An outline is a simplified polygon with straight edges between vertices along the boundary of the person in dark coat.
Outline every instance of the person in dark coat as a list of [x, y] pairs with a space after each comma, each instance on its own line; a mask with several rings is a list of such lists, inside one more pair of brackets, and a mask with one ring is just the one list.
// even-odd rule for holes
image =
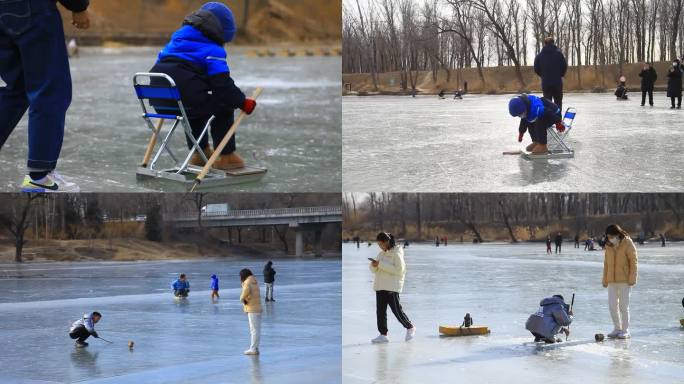
[[272, 261], [268, 261], [264, 268], [263, 273], [264, 277], [264, 281], [266, 288], [266, 296], [265, 301], [268, 302], [268, 301], [275, 302], [273, 295], [273, 286], [275, 278], [276, 271], [272, 267]]
[[567, 62], [560, 49], [556, 46], [552, 37], [547, 37], [544, 41], [544, 46], [539, 54], [535, 57], [534, 64], [534, 70], [537, 75], [541, 77], [541, 85], [544, 98], [554, 102], [562, 112], [563, 86], [563, 78], [567, 71]]
[[573, 322], [573, 312], [565, 302], [563, 296], [559, 295], [555, 295], [541, 300], [539, 310], [535, 313], [530, 315], [526, 323], [526, 329], [532, 333], [535, 338], [535, 342], [545, 341], [547, 343], [552, 343], [559, 342], [562, 340], [555, 337], [562, 332], [569, 336], [569, 331], [567, 327]]
[[[28, 110], [28, 150], [27, 173], [21, 184], [21, 191], [32, 193], [55, 192], [79, 192], [78, 186], [65, 180], [55, 170], [61, 153], [64, 136], [66, 114], [72, 99], [72, 82], [61, 14], [56, 5], [57, 0], [24, 0], [4, 1], [0, 2], [0, 78], [7, 85], [0, 87], [0, 150]], [[72, 24], [78, 29], [87, 29], [91, 25], [88, 10], [90, 0], [59, 0], [60, 4], [72, 12]]]
[[681, 107], [682, 95], [682, 71], [680, 62], [677, 58], [672, 62], [672, 66], [669, 70], [667, 76], [668, 78], [667, 95], [671, 100], [671, 109], [675, 109], [675, 99], [677, 99], [677, 108], [680, 109]]
[[653, 107], [653, 95], [654, 85], [657, 79], [657, 74], [655, 70], [649, 63], [645, 63], [639, 75], [641, 78], [641, 89], [642, 93], [641, 106], [645, 105], [646, 94], [648, 94], [649, 100], [649, 105]]
[[518, 142], [522, 142], [525, 132], [529, 131], [533, 143], [526, 147], [526, 151], [536, 154], [548, 153], [547, 136], [547, 128], [555, 125], [558, 131], [563, 132], [565, 128], [562, 123], [562, 118], [560, 108], [548, 99], [530, 95], [523, 94], [512, 98], [509, 102], [509, 111], [510, 115], [521, 119], [519, 129]]
[[561, 232], [558, 232], [555, 237], [554, 239], [555, 247], [555, 253], [560, 253], [561, 251], [561, 250], [563, 239]]

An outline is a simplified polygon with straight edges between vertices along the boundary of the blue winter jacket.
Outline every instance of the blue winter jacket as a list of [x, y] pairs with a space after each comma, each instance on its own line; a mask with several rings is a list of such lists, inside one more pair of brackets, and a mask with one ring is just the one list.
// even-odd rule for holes
[[567, 61], [558, 47], [552, 44], [544, 46], [539, 54], [535, 57], [534, 68], [536, 74], [541, 77], [541, 84], [542, 88], [549, 86], [562, 86], [562, 79], [565, 75], [567, 70]]
[[216, 275], [212, 275], [211, 278], [211, 289], [214, 290], [219, 290], [219, 280], [217, 276]]
[[176, 279], [176, 280], [172, 282], [171, 287], [175, 290], [189, 290], [190, 286], [190, 284], [188, 280], [184, 281], [179, 280], [181, 279]]
[[230, 71], [227, 61], [227, 54], [223, 46], [218, 44], [206, 36], [196, 28], [190, 25], [184, 25], [180, 29], [173, 33], [171, 40], [163, 49], [158, 56], [158, 61], [162, 61], [170, 56], [184, 60], [193, 64], [208, 76], [212, 76], [223, 73], [229, 73]]
[[573, 317], [569, 315], [569, 307], [560, 297], [550, 297], [543, 299], [540, 303], [540, 307], [537, 313], [530, 315], [526, 323], [526, 329], [532, 333], [536, 334], [548, 339], [552, 339], [561, 331], [562, 327], [570, 325], [573, 321]]

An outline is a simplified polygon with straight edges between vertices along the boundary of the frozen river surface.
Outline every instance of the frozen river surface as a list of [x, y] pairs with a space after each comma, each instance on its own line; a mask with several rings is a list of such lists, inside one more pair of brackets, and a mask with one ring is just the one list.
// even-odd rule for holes
[[[603, 252], [587, 252], [567, 246], [562, 255], [545, 255], [545, 245], [539, 244], [506, 245], [502, 244], [432, 246], [412, 245], [406, 249], [407, 273], [402, 302], [405, 311], [417, 329], [416, 338], [410, 342], [403, 341], [404, 330], [388, 310], [390, 344], [374, 345], [369, 342], [377, 333], [375, 322], [375, 297], [366, 257], [376, 257], [378, 247], [344, 245], [343, 252], [343, 379], [344, 384], [381, 383], [543, 383], [591, 384], [624, 383], [681, 383], [684, 376], [684, 329], [679, 327], [679, 319], [684, 317], [681, 301], [684, 294], [684, 244], [661, 248], [658, 244], [639, 247], [640, 266], [639, 281], [631, 296], [632, 340], [594, 343], [594, 333], [609, 333], [613, 329], [607, 305], [607, 291], [601, 287]], [[568, 300], [575, 291], [575, 316], [569, 341], [547, 347], [536, 347], [524, 325], [527, 317], [537, 310], [540, 299], [560, 293]], [[443, 338], [438, 336], [438, 324], [460, 325], [466, 311], [472, 314], [476, 324], [489, 326], [492, 334], [485, 336]]]
[[[249, 328], [239, 300], [239, 270], [246, 267], [252, 269], [261, 284], [263, 262], [251, 259], [242, 261], [146, 262], [130, 263], [64, 263], [15, 265], [9, 264], [0, 265], [0, 382], [7, 383], [244, 383], [339, 383], [341, 375], [341, 305], [341, 268], [339, 260], [301, 261], [275, 259], [274, 266], [276, 270], [275, 303], [263, 303], [263, 283], [261, 289], [263, 306], [261, 355], [256, 357], [242, 355], [249, 345]], [[69, 324], [84, 313], [99, 310], [104, 318], [95, 326], [101, 336], [114, 342], [110, 345], [90, 337], [88, 348], [76, 349], [67, 334]], [[181, 272], [185, 272], [190, 279], [192, 291], [188, 300], [180, 302], [172, 297], [168, 284]], [[214, 305], [209, 298], [209, 275], [217, 273], [221, 279], [221, 300]], [[137, 344], [132, 352], [127, 349], [128, 339]]]
[[[680, 171], [684, 160], [684, 110], [669, 110], [669, 101], [663, 93], [655, 93], [656, 107], [640, 107], [637, 99], [618, 103], [611, 94], [565, 94], [563, 106], [577, 108], [577, 117], [568, 141], [576, 152], [574, 159], [528, 161], [519, 156], [501, 155], [505, 151], [520, 150], [531, 141], [527, 134], [522, 145], [517, 142], [518, 119], [510, 117], [507, 106], [510, 95], [468, 95], [462, 100], [439, 100], [436, 96], [412, 97], [343, 97], [343, 188], [347, 191], [489, 192], [580, 191], [595, 192], [652, 191], [679, 191], [684, 183], [684, 173]], [[607, 177], [607, 169], [619, 177]]]
[[[341, 187], [341, 98], [339, 89], [341, 61], [340, 57], [264, 58], [250, 58], [244, 55], [229, 53], [229, 64], [236, 83], [249, 96], [257, 86], [265, 87], [255, 112], [244, 121], [237, 131], [238, 152], [248, 164], [263, 166], [269, 171], [260, 182], [231, 186], [230, 191], [310, 192], [339, 191]], [[80, 185], [84, 192], [142, 191], [160, 187], [136, 184], [135, 168], [142, 160], [151, 132], [140, 117], [141, 109], [132, 86], [132, 77], [137, 72], [147, 72], [155, 62], [159, 48], [94, 49], [82, 50], [81, 57], [71, 60], [73, 83], [73, 100], [67, 116], [66, 133], [58, 169]], [[27, 145], [27, 115], [21, 122], [0, 152], [0, 190], [16, 191], [26, 171]], [[184, 149], [185, 142], [180, 129], [175, 136], [173, 148]]]

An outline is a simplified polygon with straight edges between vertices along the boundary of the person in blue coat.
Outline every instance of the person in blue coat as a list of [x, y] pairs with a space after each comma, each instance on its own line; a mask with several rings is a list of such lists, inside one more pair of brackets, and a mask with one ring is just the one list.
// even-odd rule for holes
[[560, 132], [564, 131], [560, 109], [557, 105], [545, 98], [542, 98], [532, 95], [523, 94], [512, 98], [509, 102], [509, 111], [510, 115], [521, 119], [519, 127], [518, 141], [522, 142], [525, 132], [528, 131], [533, 142], [525, 148], [526, 150], [534, 154], [542, 154], [548, 152], [547, 136], [547, 128], [555, 125]]
[[539, 54], [535, 57], [534, 64], [534, 70], [537, 75], [541, 77], [541, 84], [543, 96], [557, 105], [562, 111], [563, 87], [563, 78], [567, 71], [567, 63], [566, 59], [560, 50], [556, 45], [552, 37], [547, 37], [544, 41], [544, 45]]
[[[72, 88], [70, 71], [61, 15], [56, 5], [57, 0], [2, 0], [0, 4], [0, 77], [6, 85], [0, 87], [0, 150], [25, 113], [29, 110], [28, 129], [28, 150], [27, 173], [21, 185], [23, 192], [78, 192], [78, 186], [67, 181], [55, 171], [63, 143], [66, 113], [72, 99]], [[58, 0], [62, 5], [72, 12], [74, 26], [80, 29], [87, 29], [90, 25], [87, 9], [89, 5], [89, 0]]]
[[[231, 42], [238, 31], [232, 11], [224, 4], [217, 2], [208, 2], [197, 11], [189, 15], [184, 19], [182, 27], [173, 34], [170, 41], [158, 55], [158, 59], [151, 72], [167, 74], [173, 79], [180, 91], [183, 104], [186, 109], [194, 137], [198, 138], [208, 119], [214, 115], [210, 133], [215, 147], [220, 143], [234, 122], [234, 110], [240, 109], [251, 115], [256, 106], [255, 100], [246, 97], [231, 77], [224, 44]], [[236, 141], [234, 134], [212, 167], [227, 170], [242, 168], [246, 164], [236, 152]], [[177, 113], [176, 105], [156, 100], [153, 104], [158, 113]], [[206, 135], [199, 143], [207, 158], [213, 154]], [[198, 153], [194, 153], [190, 163], [197, 166], [204, 166], [204, 161]], [[188, 139], [188, 149], [193, 143]]]
[[212, 274], [211, 277], [211, 283], [210, 287], [212, 291], [211, 296], [212, 300], [218, 299], [219, 297], [219, 281], [218, 277], [214, 274]]
[[179, 278], [172, 282], [171, 286], [174, 291], [174, 296], [179, 297], [187, 297], [189, 293], [190, 289], [190, 284], [185, 274], [180, 274]]
[[539, 310], [530, 316], [527, 321], [525, 326], [527, 330], [531, 332], [535, 338], [535, 342], [545, 341], [547, 343], [553, 343], [561, 341], [555, 337], [562, 332], [569, 336], [569, 331], [566, 327], [572, 323], [573, 319], [573, 313], [568, 304], [565, 303], [562, 295], [556, 295], [541, 300]]

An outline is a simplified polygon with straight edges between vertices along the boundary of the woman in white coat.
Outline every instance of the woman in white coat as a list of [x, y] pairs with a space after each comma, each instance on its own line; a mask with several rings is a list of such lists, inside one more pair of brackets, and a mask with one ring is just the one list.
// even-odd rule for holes
[[605, 250], [604, 266], [602, 283], [603, 287], [608, 289], [609, 308], [614, 326], [614, 330], [606, 336], [610, 338], [616, 338], [625, 339], [630, 337], [629, 324], [630, 318], [629, 305], [631, 290], [637, 281], [637, 254], [636, 249], [630, 237], [618, 224], [607, 226], [606, 233], [607, 240]]
[[370, 271], [375, 274], [374, 285], [374, 289], [376, 292], [376, 305], [377, 325], [380, 335], [372, 340], [372, 343], [389, 343], [387, 323], [387, 306], [389, 306], [396, 318], [406, 330], [405, 340], [409, 341], [415, 336], [415, 328], [410, 321], [408, 317], [404, 312], [400, 303], [399, 295], [403, 288], [406, 267], [403, 256], [403, 247], [396, 245], [394, 237], [388, 233], [382, 232], [377, 235], [376, 239], [381, 251], [375, 260], [371, 261], [370, 266]]

